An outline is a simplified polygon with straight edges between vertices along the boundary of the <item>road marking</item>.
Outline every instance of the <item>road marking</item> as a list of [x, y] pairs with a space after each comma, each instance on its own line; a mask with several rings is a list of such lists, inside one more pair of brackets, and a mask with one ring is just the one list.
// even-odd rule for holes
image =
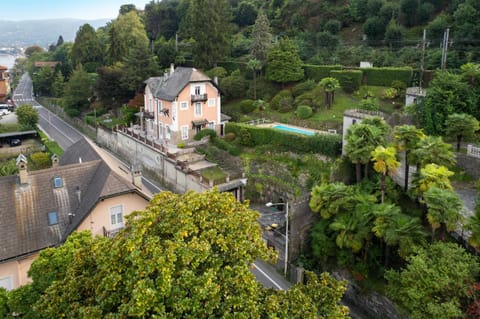
[[65, 137], [69, 140], [74, 144], [76, 142], [68, 136], [62, 131], [57, 127], [50, 122], [49, 122], [47, 118], [40, 114], [39, 114], [44, 120], [48, 122], [48, 125], [52, 127], [62, 134]]
[[262, 270], [257, 264], [253, 263], [252, 265], [263, 275], [275, 286], [280, 290], [284, 290], [277, 282]]

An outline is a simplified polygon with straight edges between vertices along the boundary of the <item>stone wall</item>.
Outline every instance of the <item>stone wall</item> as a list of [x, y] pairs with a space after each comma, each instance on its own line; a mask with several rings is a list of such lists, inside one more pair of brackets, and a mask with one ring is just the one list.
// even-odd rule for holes
[[141, 171], [147, 176], [166, 187], [170, 190], [177, 193], [184, 193], [188, 190], [193, 190], [197, 192], [203, 192], [211, 187], [203, 183], [177, 166], [177, 162], [169, 157], [165, 154], [144, 143], [134, 139], [125, 134], [118, 132], [114, 132], [98, 128], [97, 135], [97, 143], [107, 148], [116, 154], [131, 166], [134, 165], [140, 166]]
[[456, 155], [457, 165], [464, 170], [471, 176], [476, 179], [480, 179], [480, 159], [475, 157], [469, 156], [465, 154], [460, 153], [456, 153]]

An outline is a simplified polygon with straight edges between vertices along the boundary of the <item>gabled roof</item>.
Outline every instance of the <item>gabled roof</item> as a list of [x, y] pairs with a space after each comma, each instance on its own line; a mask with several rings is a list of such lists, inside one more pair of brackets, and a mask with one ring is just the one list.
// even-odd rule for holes
[[[20, 185], [17, 176], [0, 177], [0, 262], [39, 251], [45, 248], [61, 244], [71, 232], [75, 230], [91, 212], [100, 200], [128, 193], [136, 193], [148, 200], [135, 186], [111, 170], [107, 164], [101, 159], [92, 160], [72, 163], [66, 163], [47, 169], [28, 172], [27, 183]], [[75, 154], [81, 150], [88, 150], [85, 144], [79, 142], [70, 147], [65, 154], [68, 157], [75, 158]], [[57, 213], [58, 224], [49, 225], [48, 213]], [[55, 187], [54, 178], [60, 178], [60, 187]]]
[[177, 67], [172, 74], [166, 75], [162, 77], [152, 77], [146, 80], [145, 82], [152, 93], [154, 97], [168, 101], [173, 101], [179, 94], [189, 83], [202, 82], [210, 82], [216, 86], [210, 78], [203, 73], [194, 68], [181, 67]]
[[102, 158], [98, 154], [84, 138], [82, 138], [74, 144], [70, 146], [60, 158], [60, 165], [67, 165], [82, 162], [94, 161]]

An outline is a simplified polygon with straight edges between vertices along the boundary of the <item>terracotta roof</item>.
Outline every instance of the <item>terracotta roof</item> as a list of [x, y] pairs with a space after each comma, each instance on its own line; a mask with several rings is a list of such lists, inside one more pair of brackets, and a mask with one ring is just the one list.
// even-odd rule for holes
[[49, 67], [53, 68], [57, 66], [56, 65], [60, 63], [59, 61], [36, 61], [34, 64], [35, 67]]
[[194, 68], [176, 67], [173, 74], [169, 74], [162, 77], [152, 77], [146, 80], [145, 82], [154, 96], [162, 100], [173, 101], [185, 87], [188, 83], [203, 82], [210, 82], [216, 86], [214, 82], [210, 78], [200, 71]]
[[[122, 194], [135, 192], [140, 195], [135, 186], [115, 173], [100, 159], [60, 165], [43, 170], [28, 172], [27, 184], [20, 185], [18, 176], [12, 176], [0, 177], [0, 262], [20, 256], [27, 255], [48, 247], [61, 244], [69, 234], [79, 226], [100, 200]], [[74, 148], [70, 147], [64, 155], [68, 157], [74, 158], [70, 151], [74, 153], [87, 149], [83, 143], [76, 143]], [[48, 213], [56, 212], [58, 223], [54, 225], [49, 225]], [[61, 187], [55, 187], [54, 178], [61, 178]]]
[[1, 65], [0, 66], [0, 70], [8, 70], [8, 67]]

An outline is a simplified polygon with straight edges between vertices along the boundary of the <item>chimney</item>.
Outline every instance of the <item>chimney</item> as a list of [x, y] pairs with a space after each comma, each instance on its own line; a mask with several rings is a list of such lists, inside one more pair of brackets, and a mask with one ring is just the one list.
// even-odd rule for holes
[[27, 161], [26, 157], [22, 154], [20, 154], [17, 158], [16, 160], [16, 164], [18, 168], [19, 172], [19, 181], [21, 185], [26, 184], [28, 184], [28, 178], [27, 165]]
[[174, 72], [175, 68], [173, 63], [171, 63], [170, 66], [170, 74], [171, 76]]
[[81, 203], [81, 191], [79, 186], [76, 186], [76, 192], [75, 190], [79, 203]]
[[59, 157], [55, 154], [54, 153], [51, 157], [52, 167], [57, 167], [59, 164]]
[[142, 174], [140, 169], [137, 168], [132, 170], [132, 183], [137, 187], [140, 189], [142, 189]]
[[214, 76], [213, 82], [218, 86], [218, 76]]

